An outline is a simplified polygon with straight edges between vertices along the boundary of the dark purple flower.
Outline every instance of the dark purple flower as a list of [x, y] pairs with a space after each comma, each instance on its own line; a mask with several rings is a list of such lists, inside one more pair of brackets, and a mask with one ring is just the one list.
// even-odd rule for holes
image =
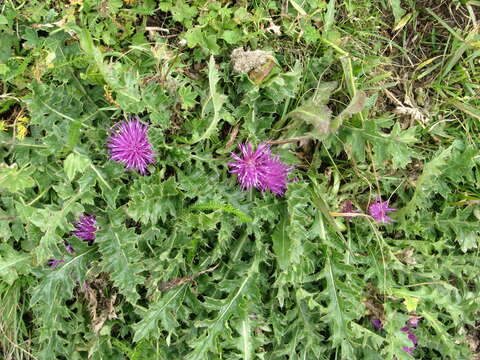
[[407, 333], [408, 337], [408, 339], [412, 342], [413, 346], [414, 347], [402, 347], [402, 349], [406, 352], [411, 355], [413, 355], [413, 350], [417, 347], [418, 343], [418, 339], [411, 329], [412, 328], [416, 328], [420, 319], [420, 318], [416, 316], [412, 316], [406, 323], [406, 326], [399, 329], [403, 332]]
[[378, 330], [383, 330], [383, 326], [381, 320], [378, 318], [372, 318], [371, 321], [373, 326]]
[[142, 175], [146, 174], [148, 165], [155, 162], [154, 152], [147, 136], [148, 126], [141, 123], [137, 115], [129, 118], [129, 122], [123, 121], [118, 125], [116, 131], [113, 135], [109, 136], [107, 145], [111, 156], [111, 160], [123, 163], [127, 170], [138, 170]]
[[74, 254], [75, 252], [73, 248], [70, 243], [66, 242], [65, 241], [64, 246], [66, 250], [69, 254]]
[[65, 261], [62, 259], [54, 259], [52, 258], [47, 261], [46, 265], [50, 266], [52, 268], [56, 268], [60, 263], [64, 263]]
[[239, 145], [242, 155], [231, 153], [231, 155], [235, 161], [228, 164], [231, 173], [237, 174], [237, 178], [243, 189], [249, 189], [254, 187], [262, 191], [268, 190], [277, 195], [283, 195], [287, 187], [287, 177], [291, 168], [287, 166], [276, 156], [272, 155], [269, 146], [264, 144], [258, 146], [257, 150], [253, 151], [251, 143]]
[[[358, 213], [361, 211], [357, 210], [354, 210], [352, 201], [348, 200], [344, 202], [344, 203], [341, 210], [342, 213]], [[348, 220], [349, 220], [354, 216], [345, 215], [343, 216]]]
[[[412, 342], [413, 346], [411, 347], [403, 346], [402, 350], [413, 356], [413, 352], [418, 344], [418, 339], [411, 329], [412, 328], [417, 328], [420, 318], [416, 316], [412, 316], [406, 323], [406, 325], [399, 330], [408, 334], [408, 339]], [[372, 318], [371, 321], [374, 327], [378, 330], [383, 330], [383, 325], [380, 319], [376, 318]]]
[[395, 221], [388, 216], [387, 217], [387, 212], [393, 211], [397, 210], [393, 208], [389, 208], [388, 200], [383, 202], [382, 203], [381, 198], [378, 198], [375, 202], [370, 205], [368, 210], [370, 214], [375, 220], [376, 222], [381, 223], [389, 223], [393, 221]]
[[418, 340], [417, 338], [410, 328], [408, 326], [400, 329], [402, 331], [408, 334], [408, 339], [412, 342], [414, 346], [417, 346], [418, 342]]
[[411, 340], [415, 347], [418, 345], [418, 339], [415, 334], [414, 335], [412, 331], [408, 336], [409, 340]]
[[95, 239], [95, 232], [100, 229], [96, 225], [96, 219], [95, 215], [81, 215], [78, 222], [75, 223], [76, 230], [71, 233], [80, 239], [89, 243], [89, 245], [92, 244]]
[[409, 326], [413, 328], [417, 328], [418, 326], [418, 324], [421, 318], [417, 316], [413, 315], [407, 322], [407, 326]]

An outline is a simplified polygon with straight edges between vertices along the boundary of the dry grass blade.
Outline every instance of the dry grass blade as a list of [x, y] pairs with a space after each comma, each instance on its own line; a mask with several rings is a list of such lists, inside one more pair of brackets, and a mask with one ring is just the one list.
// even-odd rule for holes
[[158, 288], [162, 291], [168, 291], [176, 287], [180, 286], [184, 284], [192, 281], [201, 275], [206, 273], [211, 272], [216, 269], [219, 265], [219, 264], [216, 265], [210, 268], [199, 272], [192, 275], [188, 277], [176, 278], [171, 279], [170, 281], [159, 284]]
[[104, 324], [107, 320], [117, 318], [116, 312], [114, 306], [117, 294], [113, 293], [110, 297], [106, 297], [104, 293], [104, 288], [108, 285], [104, 277], [99, 277], [91, 282], [87, 282], [82, 286], [80, 290], [84, 295], [91, 318], [91, 326], [94, 333], [98, 333], [102, 328]]

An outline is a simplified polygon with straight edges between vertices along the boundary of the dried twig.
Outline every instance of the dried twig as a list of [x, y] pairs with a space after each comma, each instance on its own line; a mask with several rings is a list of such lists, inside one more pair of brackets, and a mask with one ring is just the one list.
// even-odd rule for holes
[[310, 136], [301, 136], [299, 137], [286, 139], [276, 140], [271, 140], [266, 142], [271, 145], [284, 144], [290, 143], [301, 142], [307, 141], [312, 139], [312, 137]]
[[168, 35], [170, 32], [170, 30], [169, 29], [153, 26], [148, 26], [144, 28], [146, 29], [144, 30], [151, 31], [157, 31], [166, 32]]
[[234, 127], [230, 134], [230, 137], [226, 145], [225, 146], [226, 149], [230, 148], [232, 146], [236, 139], [237, 135], [239, 131], [239, 127], [238, 125]]
[[219, 264], [216, 265], [208, 269], [194, 274], [188, 277], [178, 278], [174, 278], [171, 280], [167, 282], [159, 284], [158, 288], [162, 291], [168, 291], [175, 287], [177, 287], [189, 282], [193, 281], [193, 280], [201, 275], [212, 271], [216, 269], [219, 265]]
[[10, 216], [11, 217], [0, 217], [0, 221], [8, 221], [15, 220], [18, 218], [14, 217]]
[[31, 358], [35, 360], [38, 360], [38, 358], [36, 357], [31, 353], [17, 344], [12, 340], [8, 337], [0, 321], [0, 333], [2, 333], [2, 334], [10, 344], [21, 351], [26, 354]]

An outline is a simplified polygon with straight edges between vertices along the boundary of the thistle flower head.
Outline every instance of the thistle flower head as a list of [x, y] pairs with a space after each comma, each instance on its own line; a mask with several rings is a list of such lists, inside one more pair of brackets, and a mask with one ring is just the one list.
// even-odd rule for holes
[[414, 346], [417, 346], [418, 342], [418, 340], [414, 333], [412, 331], [407, 325], [406, 327], [402, 327], [400, 330], [403, 332], [407, 333], [408, 337], [408, 339], [412, 342]]
[[64, 263], [65, 261], [62, 259], [57, 259], [51, 258], [53, 259], [49, 259], [46, 264], [47, 265], [52, 268], [56, 268], [60, 263]]
[[76, 236], [76, 237], [84, 241], [86, 241], [91, 245], [95, 239], [95, 232], [100, 229], [96, 225], [96, 219], [95, 215], [81, 215], [78, 222], [75, 223], [76, 230], [71, 233]]
[[75, 252], [73, 248], [70, 243], [66, 242], [62, 245], [64, 245], [64, 247], [69, 254], [74, 254]]
[[421, 319], [420, 317], [414, 315], [413, 314], [407, 322], [407, 326], [411, 327], [416, 329], [417, 328], [419, 323]]
[[413, 355], [413, 352], [418, 345], [418, 339], [416, 335], [413, 332], [411, 328], [417, 328], [420, 318], [415, 316], [413, 316], [406, 322], [406, 326], [402, 327], [400, 330], [408, 335], [408, 339], [412, 342], [413, 346], [411, 347], [405, 347], [407, 346], [402, 347], [403, 351], [407, 352], [408, 354]]
[[[342, 207], [341, 212], [345, 214], [350, 213], [360, 213], [360, 211], [358, 210], [354, 210], [352, 201], [348, 200], [346, 201], [345, 201]], [[350, 221], [353, 216], [349, 215], [344, 215], [345, 219], [348, 221]]]
[[[411, 341], [413, 346], [409, 347], [403, 345], [402, 350], [411, 355], [413, 355], [413, 351], [417, 348], [418, 344], [418, 340], [417, 336], [413, 333], [412, 328], [417, 328], [420, 318], [416, 316], [412, 316], [406, 323], [404, 327], [400, 328], [400, 331], [404, 332], [408, 335], [408, 339]], [[378, 330], [383, 330], [383, 326], [381, 320], [377, 318], [372, 318], [371, 321], [374, 327]]]
[[232, 152], [231, 155], [234, 160], [228, 164], [231, 173], [237, 174], [237, 178], [243, 189], [249, 189], [254, 187], [262, 191], [268, 190], [277, 195], [283, 195], [287, 187], [287, 177], [291, 168], [287, 166], [276, 156], [272, 155], [269, 146], [264, 144], [260, 145], [254, 152], [251, 143], [239, 145], [241, 152], [240, 156]]
[[370, 205], [368, 210], [370, 214], [375, 220], [376, 222], [381, 223], [388, 223], [386, 224], [393, 222], [394, 220], [390, 218], [387, 214], [389, 212], [397, 210], [393, 208], [388, 208], [389, 204], [388, 200], [383, 202], [382, 203], [381, 198], [378, 198], [377, 200]]
[[371, 321], [373, 326], [378, 330], [383, 330], [383, 326], [382, 321], [378, 318], [372, 318]]
[[115, 133], [109, 136], [107, 145], [111, 156], [111, 160], [123, 163], [127, 170], [138, 170], [142, 175], [146, 174], [148, 165], [155, 162], [154, 156], [155, 154], [147, 136], [148, 126], [141, 123], [138, 116], [131, 116], [128, 122], [124, 121], [117, 126]]

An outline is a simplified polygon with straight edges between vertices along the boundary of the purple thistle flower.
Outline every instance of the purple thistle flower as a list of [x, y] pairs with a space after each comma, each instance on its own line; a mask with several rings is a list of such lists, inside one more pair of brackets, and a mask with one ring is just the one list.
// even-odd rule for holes
[[408, 326], [400, 329], [402, 331], [408, 334], [408, 339], [412, 342], [414, 346], [417, 346], [418, 342], [418, 340], [414, 333], [412, 332]]
[[73, 248], [70, 243], [66, 242], [65, 241], [64, 246], [66, 250], [69, 254], [74, 254], [75, 252]]
[[378, 318], [372, 318], [371, 321], [373, 326], [378, 330], [383, 330], [383, 326], [381, 320]]
[[380, 197], [376, 201], [369, 206], [368, 210], [370, 214], [375, 220], [376, 222], [381, 223], [388, 223], [395, 221], [388, 216], [387, 217], [387, 212], [393, 211], [397, 210], [393, 208], [389, 208], [388, 200], [383, 202], [382, 202]]
[[62, 259], [56, 259], [52, 258], [47, 261], [46, 265], [50, 266], [51, 268], [55, 268], [61, 263], [62, 263], [66, 262]]
[[235, 161], [228, 164], [231, 169], [230, 173], [237, 174], [237, 179], [244, 190], [254, 187], [262, 191], [268, 190], [277, 195], [283, 195], [286, 190], [288, 181], [287, 177], [291, 168], [287, 166], [276, 156], [272, 155], [269, 146], [264, 144], [259, 145], [255, 152], [253, 151], [251, 143], [238, 145], [242, 154], [238, 155], [234, 153], [230, 154]]
[[100, 229], [96, 225], [96, 219], [95, 215], [81, 215], [78, 222], [75, 223], [76, 230], [71, 233], [83, 241], [87, 241], [90, 246], [95, 239], [95, 232]]
[[417, 316], [413, 315], [412, 315], [410, 319], [407, 322], [407, 326], [411, 327], [416, 329], [418, 326], [419, 322], [421, 318]]
[[[358, 210], [354, 210], [352, 201], [348, 200], [344, 202], [344, 203], [341, 210], [342, 213], [360, 213], [360, 211]], [[345, 219], [347, 219], [348, 222], [353, 216], [345, 215], [344, 215]]]
[[111, 156], [111, 160], [123, 163], [127, 170], [138, 170], [143, 176], [147, 173], [146, 169], [148, 165], [155, 162], [154, 152], [147, 136], [148, 126], [141, 123], [138, 116], [131, 116], [128, 122], [122, 121], [117, 127], [117, 132], [109, 137], [107, 145]]
[[416, 328], [420, 319], [419, 317], [413, 316], [406, 322], [406, 326], [399, 329], [403, 332], [407, 333], [408, 337], [408, 339], [412, 342], [413, 346], [414, 347], [402, 347], [403, 351], [407, 352], [408, 354], [413, 355], [413, 350], [417, 347], [418, 343], [418, 339], [411, 329], [411, 327]]
[[[412, 316], [406, 323], [406, 325], [399, 330], [408, 334], [408, 339], [412, 342], [413, 346], [411, 347], [403, 346], [402, 350], [411, 355], [413, 355], [413, 352], [418, 345], [418, 339], [411, 329], [412, 328], [417, 328], [420, 318], [416, 316]], [[383, 330], [383, 325], [380, 319], [376, 318], [371, 318], [371, 321], [374, 327], [378, 330]]]

